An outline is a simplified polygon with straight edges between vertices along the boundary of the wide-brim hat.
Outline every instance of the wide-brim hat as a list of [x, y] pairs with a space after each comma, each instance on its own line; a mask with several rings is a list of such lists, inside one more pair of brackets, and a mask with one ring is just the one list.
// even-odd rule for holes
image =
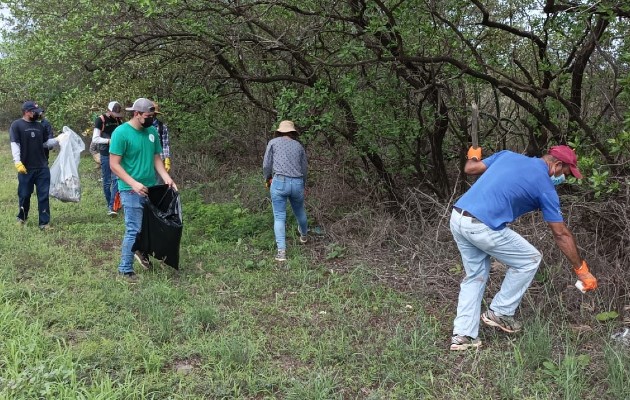
[[297, 132], [295, 126], [293, 122], [288, 120], [283, 120], [285, 121], [281, 121], [276, 131], [282, 133]]
[[569, 165], [572, 174], [575, 178], [582, 179], [582, 175], [577, 166], [577, 156], [573, 149], [565, 145], [558, 145], [550, 148], [548, 154], [565, 163]]

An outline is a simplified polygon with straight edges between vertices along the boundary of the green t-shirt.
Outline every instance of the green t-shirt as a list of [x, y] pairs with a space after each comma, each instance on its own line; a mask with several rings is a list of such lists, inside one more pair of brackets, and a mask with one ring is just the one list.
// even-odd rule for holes
[[[157, 130], [153, 127], [145, 128], [141, 130], [137, 130], [127, 122], [117, 127], [112, 134], [109, 151], [112, 154], [121, 156], [121, 166], [132, 178], [148, 187], [156, 185], [155, 159], [155, 155], [160, 155], [162, 150]], [[131, 190], [131, 187], [121, 179], [118, 179], [118, 187], [120, 191]]]

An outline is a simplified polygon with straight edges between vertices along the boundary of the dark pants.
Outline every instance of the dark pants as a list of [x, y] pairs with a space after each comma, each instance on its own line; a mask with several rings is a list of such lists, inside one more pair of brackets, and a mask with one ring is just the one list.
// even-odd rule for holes
[[26, 221], [30, 210], [30, 199], [35, 187], [37, 192], [39, 219], [39, 226], [46, 225], [50, 222], [49, 197], [50, 177], [50, 171], [48, 167], [29, 170], [27, 174], [18, 174], [18, 189], [19, 211], [17, 218]]

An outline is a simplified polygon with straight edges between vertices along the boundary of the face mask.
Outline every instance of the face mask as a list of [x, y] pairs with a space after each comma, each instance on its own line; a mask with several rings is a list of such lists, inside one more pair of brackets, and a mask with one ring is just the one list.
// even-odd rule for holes
[[41, 115], [42, 114], [37, 113], [33, 113], [33, 119], [31, 120], [35, 121], [39, 119]]
[[145, 117], [143, 122], [142, 125], [145, 128], [151, 127], [153, 125], [153, 121], [154, 117]]
[[557, 186], [565, 182], [566, 179], [564, 174], [559, 175], [561, 176], [556, 176], [552, 175], [550, 178], [554, 186]]

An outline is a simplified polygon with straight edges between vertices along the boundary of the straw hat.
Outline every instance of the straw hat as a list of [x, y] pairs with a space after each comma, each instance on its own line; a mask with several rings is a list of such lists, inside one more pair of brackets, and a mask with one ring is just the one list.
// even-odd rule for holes
[[285, 121], [281, 121], [278, 127], [277, 132], [283, 133], [296, 132], [298, 132], [296, 130], [293, 122], [288, 120], [283, 120]]

